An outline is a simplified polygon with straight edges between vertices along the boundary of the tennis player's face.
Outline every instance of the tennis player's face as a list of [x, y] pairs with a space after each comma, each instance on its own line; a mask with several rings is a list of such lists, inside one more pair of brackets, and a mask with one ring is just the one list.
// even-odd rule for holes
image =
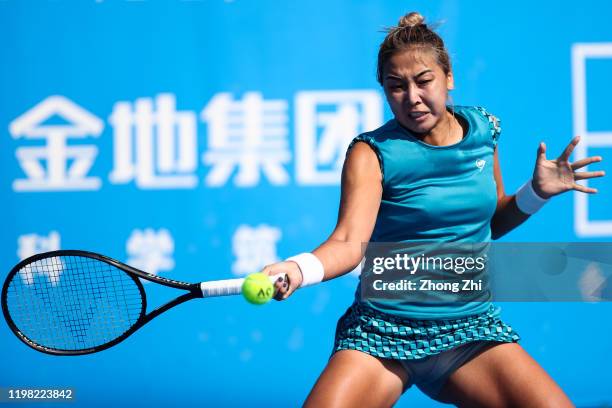
[[429, 134], [446, 119], [446, 104], [449, 90], [453, 88], [453, 80], [452, 73], [446, 75], [431, 52], [414, 50], [407, 50], [393, 55], [388, 61], [383, 70], [383, 83], [384, 91], [391, 109], [396, 119], [399, 123], [412, 132], [423, 135]]

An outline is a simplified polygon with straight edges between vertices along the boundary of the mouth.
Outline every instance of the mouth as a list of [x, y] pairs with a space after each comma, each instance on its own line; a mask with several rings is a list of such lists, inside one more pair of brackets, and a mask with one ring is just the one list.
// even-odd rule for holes
[[420, 122], [424, 121], [427, 116], [430, 113], [428, 112], [410, 112], [407, 114], [409, 118], [416, 122]]

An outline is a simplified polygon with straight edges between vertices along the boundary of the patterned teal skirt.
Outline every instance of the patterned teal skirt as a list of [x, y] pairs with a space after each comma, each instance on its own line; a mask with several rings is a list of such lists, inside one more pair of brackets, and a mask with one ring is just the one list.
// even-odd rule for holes
[[445, 351], [466, 343], [477, 341], [490, 341], [504, 343], [516, 342], [521, 338], [512, 328], [501, 321], [499, 317], [500, 308], [493, 305], [484, 313], [457, 319], [439, 320], [417, 320], [402, 318], [377, 311], [363, 304], [354, 303], [338, 321], [333, 352], [346, 349], [358, 350], [377, 357], [404, 360], [418, 359]]

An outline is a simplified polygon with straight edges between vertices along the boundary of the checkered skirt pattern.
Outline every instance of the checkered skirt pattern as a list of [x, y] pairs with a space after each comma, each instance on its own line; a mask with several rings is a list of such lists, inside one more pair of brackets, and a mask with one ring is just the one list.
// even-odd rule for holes
[[358, 350], [377, 357], [404, 360], [411, 360], [418, 359], [433, 355], [473, 341], [516, 342], [521, 338], [512, 328], [501, 321], [499, 317], [500, 308], [493, 305], [484, 313], [457, 319], [439, 320], [417, 320], [402, 318], [383, 313], [359, 303], [354, 303], [339, 320], [336, 330], [334, 352], [345, 349]]

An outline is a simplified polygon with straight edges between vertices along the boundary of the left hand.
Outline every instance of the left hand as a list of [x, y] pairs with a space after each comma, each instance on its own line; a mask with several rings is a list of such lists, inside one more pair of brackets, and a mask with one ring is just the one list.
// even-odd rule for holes
[[542, 141], [538, 148], [536, 164], [533, 175], [532, 185], [536, 193], [541, 197], [546, 199], [570, 190], [580, 191], [586, 193], [597, 193], [597, 189], [587, 187], [577, 184], [575, 181], [605, 176], [605, 171], [599, 171], [577, 172], [576, 170], [595, 162], [602, 161], [602, 156], [594, 156], [582, 159], [572, 163], [569, 162], [569, 158], [574, 148], [580, 140], [580, 136], [576, 136], [557, 159], [549, 160], [546, 157], [546, 146]]

